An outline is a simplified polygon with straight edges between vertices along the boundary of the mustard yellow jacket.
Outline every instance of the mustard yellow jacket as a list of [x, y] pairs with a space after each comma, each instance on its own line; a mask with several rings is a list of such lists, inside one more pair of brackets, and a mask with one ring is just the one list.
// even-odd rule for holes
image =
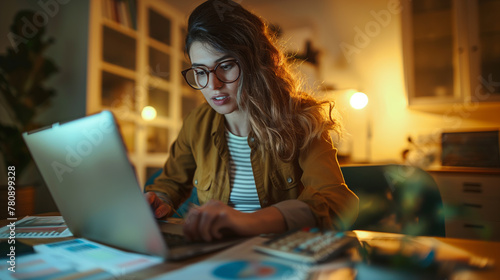
[[[251, 149], [251, 159], [256, 187], [262, 209], [285, 200], [297, 199], [306, 203], [312, 211], [318, 226], [323, 228], [346, 229], [354, 222], [358, 214], [358, 198], [345, 184], [336, 156], [336, 151], [329, 136], [326, 132], [320, 139], [316, 139], [306, 148], [300, 151], [299, 156], [291, 162], [284, 162], [278, 159], [272, 158], [267, 154], [262, 155], [257, 148], [259, 144], [256, 138], [251, 133], [248, 138]], [[146, 191], [164, 192], [176, 208], [189, 197], [192, 187], [196, 187], [199, 200], [202, 204], [212, 199], [219, 200], [227, 204], [230, 196], [229, 151], [226, 143], [224, 117], [212, 109], [208, 104], [204, 104], [193, 111], [185, 120], [177, 139], [172, 146], [162, 174], [155, 181], [153, 185], [146, 186]]]

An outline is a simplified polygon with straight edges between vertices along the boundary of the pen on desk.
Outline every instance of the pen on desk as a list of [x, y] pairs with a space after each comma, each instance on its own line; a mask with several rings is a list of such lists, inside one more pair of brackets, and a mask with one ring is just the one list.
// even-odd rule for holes
[[179, 218], [184, 219], [184, 218], [180, 213], [176, 211], [175, 207], [173, 207], [173, 205], [169, 203], [168, 204], [171, 208], [173, 212], [179, 216]]
[[172, 207], [172, 209], [176, 215], [177, 214], [179, 217], [179, 218], [183, 219], [183, 217], [180, 213], [175, 210], [176, 209]]
[[[182, 219], [184, 219], [182, 215], [178, 212], [176, 211], [174, 207], [172, 207], [169, 203], [169, 205], [174, 213], [178, 215], [180, 219], [184, 220]], [[156, 221], [163, 223], [169, 223], [169, 221], [167, 220], [159, 219]]]

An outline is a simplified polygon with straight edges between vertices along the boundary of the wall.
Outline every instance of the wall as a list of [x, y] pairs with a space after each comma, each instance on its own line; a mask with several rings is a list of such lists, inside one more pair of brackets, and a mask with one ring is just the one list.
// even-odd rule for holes
[[[369, 106], [363, 111], [356, 111], [348, 107], [345, 92], [341, 91], [331, 92], [331, 96], [336, 99], [348, 131], [349, 146], [354, 160], [364, 162], [367, 158], [367, 118], [371, 118], [372, 134], [370, 160], [376, 162], [401, 161], [401, 153], [408, 145], [407, 136], [428, 135], [434, 141], [439, 141], [439, 133], [444, 129], [457, 129], [500, 128], [500, 122], [497, 107], [479, 109], [460, 106], [454, 108], [455, 114], [439, 114], [408, 109], [404, 82], [401, 21], [397, 8], [398, 3], [394, 0], [358, 0], [354, 1], [332, 0], [313, 0], [311, 1], [277, 1], [273, 4], [250, 1], [241, 1], [243, 5], [249, 6], [271, 22], [281, 22], [285, 29], [293, 29], [297, 25], [306, 25], [312, 27], [318, 35], [315, 45], [322, 50], [321, 59], [320, 79], [341, 89], [356, 88], [366, 93], [370, 97]], [[347, 44], [357, 47], [357, 49], [347, 48], [343, 51], [341, 47]], [[367, 36], [363, 40], [360, 30]]]
[[[373, 120], [372, 161], [381, 161], [389, 159], [399, 160], [401, 151], [407, 146], [406, 139], [408, 135], [429, 134], [435, 137], [444, 129], [459, 129], [496, 128], [500, 127], [500, 119], [497, 114], [498, 107], [494, 108], [481, 109], [458, 106], [455, 115], [430, 113], [412, 110], [406, 106], [406, 96], [403, 70], [401, 21], [400, 14], [391, 12], [391, 19], [386, 21], [378, 20], [373, 14], [381, 15], [381, 11], [394, 11], [393, 4], [394, 0], [378, 0], [344, 1], [336, 0], [331, 2], [332, 17], [338, 22], [333, 26], [331, 32], [339, 32], [341, 41], [353, 44], [356, 33], [356, 28], [363, 30], [377, 22], [382, 23], [378, 32], [376, 28], [371, 29], [374, 36], [369, 38], [369, 42], [350, 58], [349, 66], [358, 78], [360, 86], [370, 97], [371, 116]], [[336, 70], [326, 68], [325, 73]], [[325, 78], [332, 76], [327, 74]]]
[[[6, 53], [8, 47], [12, 46], [8, 36], [12, 22], [16, 13], [22, 9], [30, 9], [39, 13], [38, 21], [27, 19], [31, 24], [37, 23], [46, 27], [46, 38], [53, 37], [56, 42], [47, 49], [46, 56], [54, 61], [59, 68], [59, 72], [52, 76], [47, 82], [46, 86], [56, 90], [56, 95], [46, 107], [41, 108], [37, 121], [42, 124], [48, 124], [65, 121], [84, 116], [86, 111], [85, 103], [86, 99], [87, 50], [88, 38], [88, 18], [89, 2], [85, 0], [18, 0], [14, 1], [1, 1], [0, 6], [0, 37], [0, 53]], [[36, 190], [35, 205], [35, 212], [38, 213], [56, 210], [51, 198], [34, 165], [29, 167], [23, 175], [17, 174], [16, 181], [18, 186], [25, 184], [39, 184]], [[0, 173], [0, 182], [7, 182], [5, 177], [6, 173]], [[0, 109], [1, 121], [8, 122]], [[5, 170], [3, 160], [0, 160], [0, 169]]]
[[[56, 90], [56, 96], [48, 107], [42, 109], [38, 121], [48, 124], [54, 122], [68, 120], [85, 115], [87, 59], [88, 18], [89, 2], [85, 0], [41, 0], [37, 1], [31, 0], [17, 0], [15, 1], [1, 1], [0, 6], [1, 13], [0, 20], [0, 34], [2, 38], [0, 42], [0, 53], [5, 53], [7, 48], [11, 46], [11, 42], [7, 36], [10, 31], [10, 26], [16, 13], [22, 9], [30, 9], [44, 15], [37, 18], [41, 25], [46, 26], [46, 38], [54, 37], [56, 42], [47, 49], [46, 56], [52, 59], [59, 68], [59, 72], [52, 76], [46, 85]], [[28, 19], [32, 24], [34, 19]]]
[[[343, 116], [348, 135], [341, 148], [345, 152], [351, 151], [353, 160], [382, 162], [393, 161], [400, 162], [402, 151], [408, 147], [407, 137], [422, 135], [434, 142], [439, 141], [439, 133], [445, 129], [455, 129], [462, 130], [500, 127], [500, 120], [497, 107], [477, 109], [473, 107], [454, 106], [455, 114], [440, 114], [408, 109], [404, 81], [401, 21], [396, 0], [358, 0], [354, 1], [336, 0], [273, 0], [238, 0], [242, 5], [250, 9], [270, 22], [279, 24], [286, 33], [292, 34], [297, 30], [309, 29], [315, 38], [314, 45], [321, 50], [318, 81], [342, 89], [356, 88], [366, 93], [370, 99], [368, 107], [362, 111], [356, 111], [348, 106], [346, 91], [325, 92], [321, 95], [328, 95], [337, 100], [338, 108]], [[203, 0], [186, 1], [165, 0], [187, 14]], [[359, 46], [353, 53], [342, 51], [341, 45], [349, 44], [355, 46]], [[367, 119], [371, 120], [372, 140], [367, 144]], [[357, 36], [360, 30], [366, 32], [367, 27], [371, 35], [364, 41]], [[388, 11], [390, 18], [381, 16]]]

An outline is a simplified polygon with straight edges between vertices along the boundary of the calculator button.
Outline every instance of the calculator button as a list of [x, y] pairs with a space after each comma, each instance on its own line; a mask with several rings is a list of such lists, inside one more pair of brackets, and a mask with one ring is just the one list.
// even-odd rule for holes
[[304, 228], [304, 229], [283, 234], [254, 247], [257, 251], [262, 252], [276, 256], [302, 262], [315, 263], [323, 261], [335, 256], [341, 253], [348, 248], [358, 244], [356, 237], [352, 235], [347, 235], [343, 232], [327, 231], [322, 231], [317, 228]]

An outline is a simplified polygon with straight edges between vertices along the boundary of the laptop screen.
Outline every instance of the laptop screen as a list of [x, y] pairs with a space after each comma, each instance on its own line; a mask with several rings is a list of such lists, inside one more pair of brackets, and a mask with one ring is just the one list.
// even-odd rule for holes
[[128, 159], [127, 152], [115, 120], [110, 111], [103, 112], [62, 124], [55, 124], [48, 128], [24, 133], [23, 137], [42, 176], [69, 228], [75, 236], [80, 236], [110, 245], [137, 252], [161, 256], [166, 256], [166, 246], [149, 206], [144, 198], [136, 178], [133, 168]]

